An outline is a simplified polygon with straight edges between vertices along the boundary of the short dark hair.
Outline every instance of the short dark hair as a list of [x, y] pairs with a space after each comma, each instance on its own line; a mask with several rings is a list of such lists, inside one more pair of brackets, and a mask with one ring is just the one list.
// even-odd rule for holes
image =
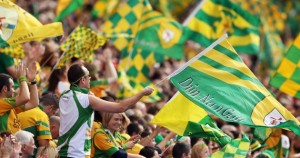
[[40, 99], [40, 104], [44, 106], [53, 105], [54, 110], [55, 109], [58, 109], [59, 107], [59, 101], [57, 95], [53, 93], [49, 92], [47, 93], [45, 93]]
[[127, 127], [127, 135], [128, 133], [131, 137], [133, 134], [134, 133], [138, 134], [138, 133], [142, 132], [139, 126], [141, 126], [137, 123], [130, 123]]
[[71, 85], [72, 84], [78, 85], [80, 80], [80, 78], [82, 78], [85, 74], [85, 73], [82, 68], [83, 65], [81, 64], [74, 64], [69, 68], [68, 73], [68, 79]]
[[0, 73], [0, 92], [2, 90], [5, 85], [8, 89], [9, 92], [10, 90], [10, 85], [11, 87], [9, 80], [10, 79], [12, 79], [13, 81], [13, 79], [10, 75], [2, 73]]
[[154, 156], [156, 149], [154, 147], [150, 146], [146, 146], [140, 150], [139, 155], [141, 155], [147, 158], [152, 158]]
[[178, 142], [178, 144], [177, 142], [173, 148], [172, 153], [173, 158], [181, 158], [183, 154], [187, 154], [189, 153], [191, 148], [189, 147], [191, 146], [183, 142]]

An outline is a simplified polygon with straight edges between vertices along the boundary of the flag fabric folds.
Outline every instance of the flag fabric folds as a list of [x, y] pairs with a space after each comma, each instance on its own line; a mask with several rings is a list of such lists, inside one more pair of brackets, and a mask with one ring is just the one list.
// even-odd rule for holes
[[191, 20], [187, 22], [187, 27], [190, 32], [190, 38], [194, 41], [206, 47], [223, 35], [226, 32], [228, 32], [229, 36], [228, 40], [239, 53], [253, 54], [257, 54], [259, 51], [259, 32], [258, 28], [259, 24], [259, 19], [255, 17], [245, 10], [241, 9], [239, 6], [234, 4], [228, 0], [206, 0], [201, 8], [199, 7], [197, 12]]
[[215, 152], [216, 153], [211, 154], [210, 157], [215, 158], [225, 158], [229, 157], [236, 158], [242, 158], [247, 157], [250, 144], [250, 142], [248, 136], [245, 134], [243, 134], [242, 138], [235, 139], [230, 142], [224, 147], [220, 150]]
[[283, 153], [282, 142], [282, 129], [274, 128], [273, 127], [272, 132], [270, 136], [266, 141], [266, 146], [264, 147], [265, 151], [266, 149], [270, 151], [271, 152], [273, 152], [275, 158], [281, 158], [283, 154], [282, 151]]
[[68, 62], [69, 62], [72, 57], [76, 57], [82, 59], [87, 62], [89, 62], [93, 61], [93, 55], [94, 51], [104, 44], [106, 40], [103, 36], [97, 34], [92, 30], [89, 28], [80, 25], [76, 28], [61, 46], [61, 50], [63, 50], [64, 54], [60, 60], [58, 65], [60, 66], [64, 65]]
[[110, 37], [114, 44], [116, 48], [122, 52], [127, 50], [128, 47], [131, 48], [133, 43], [132, 39], [135, 35], [138, 29], [139, 21], [144, 11], [151, 10], [152, 8], [148, 0], [131, 0], [126, 3], [120, 6], [114, 14], [104, 23], [102, 27], [102, 31], [106, 36]]
[[255, 0], [247, 1], [247, 3], [243, 0], [232, 0], [232, 2], [240, 6], [255, 16], [260, 18], [261, 25], [260, 26], [260, 30], [261, 40], [261, 60], [266, 62], [270, 68], [275, 69], [279, 63], [282, 57], [283, 53], [286, 48], [280, 36], [281, 33], [283, 33], [285, 26], [287, 14], [288, 12], [283, 11], [277, 4], [275, 1], [259, 1]]
[[162, 99], [162, 94], [157, 90], [159, 89], [148, 80], [146, 80], [142, 82], [138, 80], [134, 77], [132, 77], [126, 73], [123, 69], [119, 69], [118, 74], [118, 82], [122, 84], [123, 87], [120, 89], [116, 95], [118, 98], [122, 98], [121, 99], [130, 97], [136, 94], [142, 90], [146, 87], [149, 86], [154, 88], [154, 90], [149, 96], [145, 96], [140, 100], [144, 102], [150, 103], [158, 101]]
[[271, 85], [277, 88], [281, 91], [287, 94], [295, 97], [299, 99], [300, 99], [300, 63], [299, 65], [300, 57], [300, 36], [299, 34], [287, 52], [285, 56], [282, 60], [274, 75], [270, 81]]
[[145, 11], [142, 16], [139, 24], [138, 31], [134, 40], [134, 48], [141, 48], [146, 51], [158, 53], [177, 59], [181, 59], [183, 55], [184, 44], [186, 40], [184, 32], [184, 27], [176, 21], [171, 19], [164, 16], [160, 13], [156, 11]]
[[56, 17], [54, 21], [61, 21], [69, 15], [76, 11], [76, 9], [77, 9], [83, 6], [84, 2], [84, 0], [59, 0], [57, 6], [56, 13]]
[[169, 78], [173, 85], [186, 97], [209, 112], [228, 122], [237, 122], [237, 123], [249, 126], [261, 126], [277, 128], [285, 128], [291, 130], [300, 136], [300, 128], [298, 120], [274, 98], [243, 62], [227, 40], [224, 40], [225, 35], [209, 47], [189, 61], [183, 66], [169, 76]]
[[0, 52], [3, 53], [7, 54], [8, 55], [13, 58], [20, 59], [24, 58], [25, 54], [24, 50], [21, 44], [17, 44], [19, 45], [9, 46], [11, 47], [0, 48]]
[[127, 75], [134, 78], [136, 80], [141, 82], [145, 82], [149, 80], [149, 74], [151, 69], [154, 65], [155, 63], [162, 62], [164, 59], [163, 55], [154, 53], [155, 52], [150, 52], [137, 48], [139, 49], [133, 49], [131, 53], [130, 54], [124, 53], [120, 54], [122, 55], [122, 58], [119, 64], [118, 69], [121, 70], [126, 70]]
[[18, 6], [8, 0], [2, 0], [0, 3], [0, 14], [1, 12], [0, 19], [0, 48], [15, 45], [26, 42], [30, 41], [35, 40], [39, 41], [45, 38], [59, 36], [63, 34], [63, 28], [61, 23], [54, 23], [43, 25], [34, 17], [30, 14]]
[[121, 0], [112, 0], [114, 1], [108, 0], [97, 0], [93, 7], [92, 14], [92, 16], [96, 17], [100, 17], [101, 18], [106, 19], [112, 15], [121, 2]]
[[224, 134], [222, 130], [217, 127], [213, 119], [209, 116], [207, 112], [199, 106], [196, 105], [188, 99], [184, 97], [181, 93], [177, 92], [172, 98], [155, 116], [151, 121], [152, 124], [156, 124], [164, 127], [182, 136], [188, 136], [208, 139], [219, 143], [221, 147], [225, 145], [232, 140], [228, 135]]

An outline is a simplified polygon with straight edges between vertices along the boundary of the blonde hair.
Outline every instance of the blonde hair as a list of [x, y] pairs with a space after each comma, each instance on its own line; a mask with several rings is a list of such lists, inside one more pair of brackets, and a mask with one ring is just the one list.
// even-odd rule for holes
[[37, 153], [36, 157], [37, 156], [38, 157], [42, 156], [47, 155], [48, 158], [57, 158], [58, 156], [58, 150], [54, 147], [48, 146], [50, 147], [41, 146], [43, 147], [39, 147]]
[[202, 156], [202, 152], [205, 148], [205, 147], [209, 148], [208, 147], [205, 143], [206, 142], [201, 141], [199, 142], [193, 145], [195, 146], [192, 147], [192, 151], [191, 158], [203, 158]]
[[127, 117], [125, 113], [111, 113], [103, 112], [102, 115], [103, 115], [102, 118], [102, 124], [105, 128], [109, 128], [108, 127], [109, 122], [114, 114], [118, 114], [122, 116], [122, 127], [120, 127], [126, 129], [128, 125], [130, 122], [129, 118]]

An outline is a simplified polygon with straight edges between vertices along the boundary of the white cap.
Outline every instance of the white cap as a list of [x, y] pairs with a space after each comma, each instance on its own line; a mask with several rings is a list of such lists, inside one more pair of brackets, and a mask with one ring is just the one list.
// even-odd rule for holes
[[282, 148], [289, 149], [290, 147], [290, 143], [289, 138], [285, 135], [281, 135], [282, 147]]

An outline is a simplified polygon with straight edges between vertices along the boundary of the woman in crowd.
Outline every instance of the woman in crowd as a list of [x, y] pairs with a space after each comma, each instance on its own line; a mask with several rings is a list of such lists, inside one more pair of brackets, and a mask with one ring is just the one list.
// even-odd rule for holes
[[205, 158], [209, 157], [210, 154], [208, 146], [206, 145], [204, 141], [199, 141], [201, 142], [197, 142], [192, 148], [192, 153], [191, 157], [194, 158]]
[[91, 157], [99, 157], [106, 158], [104, 157], [123, 158], [137, 158], [144, 157], [139, 155], [129, 153], [125, 150], [132, 149], [139, 139], [139, 136], [132, 137], [128, 140], [118, 132], [122, 128], [126, 128], [129, 122], [129, 120], [124, 113], [101, 113], [102, 119], [102, 125], [101, 122], [94, 122], [92, 130], [92, 146]]

